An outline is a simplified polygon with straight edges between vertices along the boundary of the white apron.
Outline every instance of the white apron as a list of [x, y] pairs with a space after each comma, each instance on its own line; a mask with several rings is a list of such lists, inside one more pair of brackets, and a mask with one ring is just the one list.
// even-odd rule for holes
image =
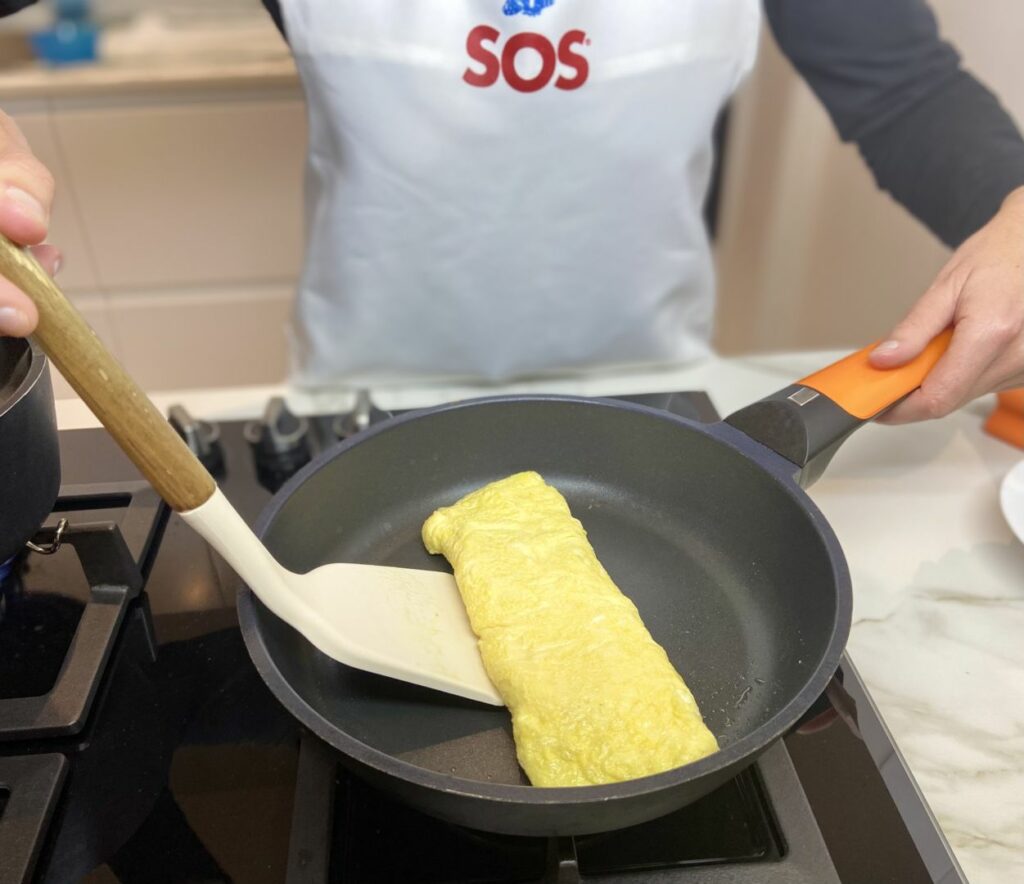
[[361, 385], [440, 380], [498, 381], [533, 376], [679, 364], [708, 355], [714, 296], [713, 264], [701, 214], [712, 161], [711, 134], [716, 113], [754, 61], [759, 23], [759, 0], [283, 0], [285, 27], [303, 82], [308, 105], [307, 250], [292, 326], [293, 380], [302, 386]]

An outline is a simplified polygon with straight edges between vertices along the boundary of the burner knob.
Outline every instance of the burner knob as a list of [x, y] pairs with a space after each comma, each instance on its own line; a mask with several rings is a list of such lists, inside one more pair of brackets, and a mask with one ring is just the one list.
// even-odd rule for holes
[[390, 417], [389, 413], [382, 410], [373, 403], [369, 391], [360, 389], [357, 394], [355, 405], [351, 412], [337, 416], [332, 423], [332, 429], [337, 439], [346, 439], [366, 429], [373, 424]]
[[274, 397], [268, 403], [261, 419], [248, 422], [244, 429], [244, 435], [253, 450], [258, 469], [271, 473], [280, 478], [286, 478], [310, 460], [311, 454], [309, 438], [310, 426], [307, 418], [296, 416], [290, 411], [281, 397]]
[[174, 405], [169, 409], [168, 418], [170, 423], [200, 461], [212, 474], [219, 475], [224, 471], [224, 461], [222, 448], [220, 442], [220, 430], [216, 424], [193, 418], [182, 405]]

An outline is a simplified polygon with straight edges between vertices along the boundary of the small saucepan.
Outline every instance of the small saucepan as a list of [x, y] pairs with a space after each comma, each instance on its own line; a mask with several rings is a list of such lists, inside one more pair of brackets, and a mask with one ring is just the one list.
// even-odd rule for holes
[[36, 345], [28, 340], [0, 337], [0, 569], [20, 551], [50, 513], [58, 493], [60, 481], [60, 458], [52, 386], [46, 357]]

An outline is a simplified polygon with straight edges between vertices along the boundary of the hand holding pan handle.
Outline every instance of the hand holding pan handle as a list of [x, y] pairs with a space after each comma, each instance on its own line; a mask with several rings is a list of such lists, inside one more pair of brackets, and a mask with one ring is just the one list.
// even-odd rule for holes
[[725, 421], [790, 461], [798, 468], [798, 480], [805, 488], [818, 478], [840, 445], [854, 430], [881, 414], [918, 388], [948, 347], [953, 329], [947, 329], [931, 341], [920, 355], [906, 365], [890, 369], [877, 369], [870, 364], [869, 355], [876, 345], [872, 344], [781, 390], [730, 415]]

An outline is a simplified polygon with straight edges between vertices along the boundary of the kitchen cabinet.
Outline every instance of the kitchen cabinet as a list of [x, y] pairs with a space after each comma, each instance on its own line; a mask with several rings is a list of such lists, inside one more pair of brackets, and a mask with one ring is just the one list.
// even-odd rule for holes
[[110, 290], [132, 290], [214, 283], [240, 285], [254, 281], [293, 279], [301, 262], [301, 196], [304, 108], [298, 99], [200, 102], [63, 111], [52, 115], [54, 131], [63, 151], [68, 175], [88, 227], [88, 240], [102, 285]]
[[109, 317], [123, 364], [145, 390], [256, 384], [280, 382], [286, 375], [287, 352], [285, 330], [292, 299], [292, 285], [249, 284], [235, 288], [193, 288], [155, 294], [150, 292], [116, 297]]
[[[298, 86], [252, 89], [184, 90], [32, 99], [6, 107], [24, 131], [35, 152], [54, 173], [58, 188], [50, 239], [66, 254], [59, 281], [105, 342], [147, 390], [278, 382], [286, 375], [285, 325], [302, 258], [302, 180], [305, 150], [305, 110]], [[58, 398], [71, 392], [61, 378], [55, 377]]]
[[57, 183], [57, 189], [51, 216], [50, 241], [60, 244], [66, 258], [60, 276], [61, 287], [74, 300], [77, 295], [94, 298], [100, 288], [95, 268], [84, 238], [84, 228], [81, 222], [82, 213], [73, 189], [68, 186], [69, 174], [52, 123], [52, 118], [46, 110], [26, 110], [21, 112], [16, 108], [8, 108], [5, 104], [4, 109], [11, 112], [35, 153], [53, 174]]

